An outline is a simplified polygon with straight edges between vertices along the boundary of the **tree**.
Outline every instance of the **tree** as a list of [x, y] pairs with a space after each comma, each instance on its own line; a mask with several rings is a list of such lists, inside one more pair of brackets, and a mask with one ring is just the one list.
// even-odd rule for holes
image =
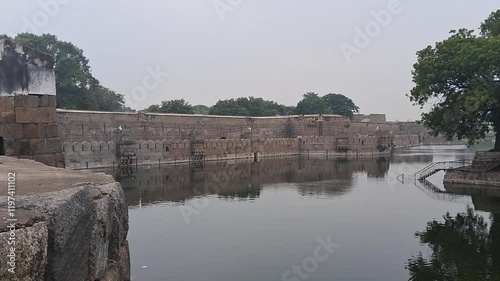
[[265, 100], [261, 98], [249, 97], [241, 97], [243, 98], [224, 100], [219, 100], [210, 110], [211, 115], [239, 116], [270, 116], [285, 115], [287, 112], [287, 107], [279, 104], [273, 101]]
[[210, 107], [203, 105], [194, 105], [193, 108], [194, 114], [207, 115], [209, 114], [210, 108]]
[[492, 128], [496, 134], [495, 150], [500, 150], [500, 57], [499, 53], [500, 47], [500, 10], [491, 14], [481, 26], [481, 31], [478, 36], [473, 30], [462, 29], [452, 32], [450, 38], [417, 52], [417, 61], [412, 72], [415, 85], [409, 96], [411, 101], [422, 108], [426, 105], [431, 105], [430, 111], [421, 115], [423, 123], [432, 130], [433, 135], [442, 134], [450, 138], [455, 136], [460, 139], [467, 138], [471, 144], [484, 137]]
[[353, 101], [349, 98], [341, 94], [330, 93], [330, 94], [323, 96], [322, 99], [334, 114], [346, 116], [352, 119], [355, 113], [359, 113], [359, 107], [355, 105]]
[[165, 113], [188, 114], [194, 114], [193, 106], [192, 106], [187, 102], [183, 99], [175, 99], [177, 100], [164, 101], [160, 102], [162, 103], [158, 105], [152, 105], [146, 109], [144, 111], [152, 113]]
[[466, 213], [461, 213], [452, 218], [449, 213], [444, 216], [444, 222], [432, 221], [428, 223], [426, 230], [415, 234], [422, 244], [428, 245], [431, 251], [430, 257], [426, 258], [420, 253], [409, 260], [406, 267], [410, 272], [410, 281], [425, 281], [429, 280], [442, 281], [455, 280], [459, 281], [478, 280], [500, 280], [500, 218], [498, 214], [492, 215], [492, 224], [488, 231], [488, 226], [483, 217], [475, 213], [470, 207]]
[[327, 106], [322, 98], [318, 96], [318, 94], [311, 92], [309, 92], [303, 95], [303, 99], [299, 102], [298, 103], [296, 107], [296, 114], [330, 114], [332, 113], [331, 109]]
[[341, 94], [335, 94], [331, 93], [322, 97], [317, 94], [312, 92], [309, 92], [304, 95], [302, 100], [298, 103], [295, 110], [296, 114], [334, 114], [346, 116], [352, 118], [354, 114], [359, 111], [359, 107], [355, 105], [353, 101], [349, 98]]
[[[56, 78], [57, 104], [59, 108], [87, 110], [101, 110], [120, 111], [125, 110], [123, 96], [101, 85], [99, 81], [92, 75], [88, 59], [83, 55], [83, 51], [73, 44], [69, 42], [60, 41], [56, 36], [48, 34], [44, 34], [40, 36], [28, 33], [17, 34], [13, 41], [47, 53], [54, 57], [54, 67]], [[4, 34], [3, 38], [8, 38]]]
[[229, 99], [227, 100], [220, 100], [213, 106], [211, 108], [209, 112], [210, 115], [237, 116], [249, 116], [249, 113], [247, 109], [246, 109], [241, 105], [234, 99]]

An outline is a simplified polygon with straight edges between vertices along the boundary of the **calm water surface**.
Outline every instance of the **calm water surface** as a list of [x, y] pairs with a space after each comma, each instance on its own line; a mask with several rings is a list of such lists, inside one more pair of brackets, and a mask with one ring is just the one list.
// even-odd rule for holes
[[[203, 167], [152, 167], [129, 171], [114, 171], [115, 175], [125, 189], [130, 211], [130, 227], [129, 236], [133, 281], [206, 281], [337, 280], [341, 281], [356, 280], [385, 281], [398, 280], [500, 280], [500, 192], [475, 191], [467, 187], [444, 187], [442, 183], [443, 173], [438, 173], [429, 179], [444, 192], [436, 192], [421, 186], [415, 186], [409, 176], [431, 162], [470, 159], [473, 155], [471, 151], [459, 146], [435, 146], [399, 150], [390, 158], [355, 160], [315, 160], [294, 158], [265, 160], [259, 163], [207, 164]], [[400, 174], [405, 181], [401, 183], [395, 179]], [[320, 245], [331, 244], [329, 250]]]

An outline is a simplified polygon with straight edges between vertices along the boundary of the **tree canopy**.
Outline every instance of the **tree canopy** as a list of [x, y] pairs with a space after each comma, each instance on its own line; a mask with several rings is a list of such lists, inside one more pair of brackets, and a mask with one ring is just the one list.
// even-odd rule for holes
[[412, 72], [415, 85], [408, 97], [413, 103], [422, 107], [431, 105], [430, 111], [422, 115], [423, 123], [432, 130], [434, 135], [442, 134], [448, 137], [456, 136], [460, 139], [467, 138], [471, 144], [483, 138], [492, 128], [496, 133], [496, 140], [495, 149], [500, 150], [500, 90], [500, 9], [490, 15], [481, 25], [479, 34], [471, 30], [463, 29], [451, 31], [451, 36], [444, 40], [417, 52], [417, 61]]
[[341, 94], [331, 93], [321, 97], [317, 94], [312, 92], [307, 92], [309, 93], [304, 94], [303, 98], [297, 105], [295, 112], [297, 114], [334, 114], [346, 116], [352, 118], [355, 113], [359, 112], [359, 107], [355, 105], [353, 101], [349, 98]]
[[195, 113], [192, 105], [191, 105], [183, 99], [175, 99], [177, 100], [163, 101], [162, 100], [161, 104], [153, 105], [144, 110], [145, 112], [156, 113], [165, 113], [188, 114], [193, 114]]
[[286, 106], [277, 103], [273, 101], [265, 100], [261, 98], [249, 97], [243, 97], [241, 98], [224, 100], [220, 100], [210, 109], [209, 114], [214, 115], [237, 116], [269, 116], [284, 115], [288, 114], [288, 110]]
[[88, 59], [84, 56], [83, 51], [72, 43], [59, 40], [56, 36], [48, 34], [38, 35], [27, 33], [17, 34], [16, 38], [10, 38], [6, 35], [1, 35], [0, 39], [12, 39], [16, 42], [50, 54], [54, 57], [54, 68], [56, 76], [57, 104], [59, 108], [86, 110], [111, 111], [118, 111], [131, 110], [124, 107], [124, 99], [123, 95], [117, 93], [103, 86], [92, 74]]
[[208, 115], [211, 108], [205, 105], [194, 105], [193, 108], [194, 114]]

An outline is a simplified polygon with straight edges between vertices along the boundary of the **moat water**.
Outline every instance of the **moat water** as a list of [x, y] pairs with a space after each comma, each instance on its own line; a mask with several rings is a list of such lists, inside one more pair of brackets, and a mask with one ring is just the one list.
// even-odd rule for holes
[[112, 172], [124, 187], [129, 206], [130, 226], [128, 239], [130, 244], [132, 281], [237, 281], [308, 280], [312, 281], [335, 280], [343, 281], [460, 280], [500, 280], [500, 190], [486, 192], [466, 187], [444, 187], [442, 183], [444, 171], [429, 178], [442, 192], [414, 184], [411, 174], [433, 162], [472, 159], [473, 151], [462, 146], [426, 146], [398, 150], [389, 158], [348, 160], [338, 159], [268, 159], [258, 163], [224, 163], [193, 166], [154, 166]]

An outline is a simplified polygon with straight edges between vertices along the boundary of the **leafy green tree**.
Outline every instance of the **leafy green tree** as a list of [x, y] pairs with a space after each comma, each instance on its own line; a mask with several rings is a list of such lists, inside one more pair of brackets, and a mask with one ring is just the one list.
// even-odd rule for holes
[[346, 116], [352, 119], [355, 113], [359, 113], [359, 107], [355, 105], [353, 101], [349, 98], [341, 94], [330, 93], [330, 94], [323, 96], [322, 99], [324, 102], [333, 113], [339, 115]]
[[191, 105], [183, 99], [175, 99], [177, 100], [164, 101], [160, 102], [162, 103], [158, 105], [152, 105], [146, 109], [144, 111], [152, 113], [165, 113], [188, 114], [194, 114], [193, 106]]
[[220, 100], [211, 108], [209, 113], [212, 115], [239, 116], [268, 116], [285, 115], [287, 112], [287, 107], [272, 101], [265, 100], [261, 98], [249, 97], [241, 97], [243, 98], [224, 100]]
[[129, 108], [124, 107], [124, 99], [123, 95], [120, 95], [113, 91], [105, 87], [100, 84], [93, 84], [89, 90], [89, 100], [90, 104], [89, 109], [100, 111], [109, 111], [113, 112], [128, 111], [133, 111]]
[[496, 134], [495, 150], [500, 150], [500, 54], [500, 10], [491, 14], [481, 26], [479, 36], [472, 30], [463, 29], [452, 31], [450, 38], [417, 52], [418, 62], [414, 65], [413, 80], [416, 85], [408, 96], [413, 103], [420, 106], [431, 105], [430, 111], [422, 115], [423, 124], [433, 130], [433, 135], [442, 134], [448, 137], [456, 136], [460, 139], [467, 138], [471, 144], [483, 138], [493, 128]]
[[295, 109], [295, 114], [334, 114], [346, 116], [352, 118], [355, 113], [359, 112], [359, 107], [355, 105], [353, 101], [349, 98], [341, 94], [337, 94], [331, 93], [322, 97], [315, 93], [309, 92], [304, 95], [302, 100], [298, 103]]
[[434, 221], [429, 222], [426, 229], [422, 232], [417, 232], [416, 236], [422, 244], [428, 245], [431, 251], [430, 257], [426, 258], [420, 253], [409, 260], [406, 267], [410, 272], [410, 281], [463, 281], [476, 280], [493, 281], [500, 280], [500, 218], [497, 214], [493, 215], [491, 228], [489, 228], [483, 217], [475, 213], [473, 209], [468, 209], [467, 213], [461, 213], [452, 218], [449, 213], [444, 216], [444, 222]]
[[212, 115], [235, 116], [249, 116], [249, 114], [248, 110], [241, 105], [234, 99], [230, 99], [226, 100], [219, 100], [215, 105], [210, 108], [209, 114]]
[[303, 95], [303, 99], [299, 102], [298, 103], [296, 107], [296, 114], [329, 114], [333, 113], [332, 111], [318, 94], [311, 92], [309, 92]]
[[[87, 110], [101, 110], [120, 111], [125, 110], [123, 96], [101, 85], [99, 81], [92, 75], [88, 59], [83, 55], [83, 51], [72, 43], [59, 40], [56, 36], [48, 34], [38, 35], [27, 33], [23, 33], [17, 35], [13, 40], [19, 43], [47, 53], [54, 57], [54, 68], [56, 76], [56, 86], [58, 107], [61, 108]], [[8, 38], [4, 34], [3, 38]]]
[[207, 115], [209, 114], [210, 109], [211, 108], [205, 105], [194, 105], [193, 108], [194, 114]]

